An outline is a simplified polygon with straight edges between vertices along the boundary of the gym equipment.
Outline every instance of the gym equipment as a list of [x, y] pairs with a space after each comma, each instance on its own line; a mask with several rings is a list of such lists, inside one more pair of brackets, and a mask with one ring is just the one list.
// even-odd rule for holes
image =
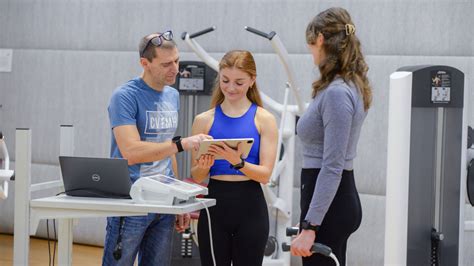
[[467, 161], [467, 193], [469, 202], [473, 207], [474, 205], [474, 148], [473, 144], [474, 140], [474, 130], [469, 125], [468, 130], [468, 141], [467, 148], [468, 146]]
[[385, 265], [458, 265], [462, 263], [464, 223], [464, 198], [466, 171], [466, 111], [467, 99], [464, 87], [464, 75], [460, 70], [447, 66], [426, 66], [408, 66], [400, 68], [390, 75], [387, 164], [385, 239]]
[[[319, 253], [321, 254], [329, 257], [332, 253], [333, 255], [331, 248], [329, 248], [329, 247], [319, 243], [314, 243], [311, 249], [311, 251], [314, 253]], [[290, 251], [291, 247], [292, 246], [288, 244], [284, 242], [283, 244], [282, 242], [282, 250], [286, 252]], [[339, 265], [339, 263], [336, 264]]]
[[191, 230], [188, 228], [182, 233], [181, 244], [181, 256], [184, 258], [191, 258], [192, 256], [192, 252], [193, 246], [192, 248], [193, 243], [192, 234]]
[[8, 152], [4, 137], [1, 131], [0, 134], [0, 167], [3, 167], [3, 169], [0, 169], [0, 199], [6, 199], [8, 196], [8, 182], [12, 180], [14, 180], [14, 171], [9, 169], [10, 165], [10, 161]]
[[175, 84], [171, 86], [175, 88], [180, 92], [180, 95], [190, 95], [194, 96], [205, 95], [209, 95], [212, 93], [212, 89], [217, 72], [202, 62], [196, 61], [180, 61], [179, 66], [179, 72]]
[[306, 108], [306, 105], [302, 102], [300, 94], [300, 89], [297, 85], [296, 80], [294, 77], [294, 72], [289, 63], [289, 56], [287, 51], [276, 32], [272, 31], [269, 33], [265, 33], [257, 29], [248, 26], [244, 26], [245, 30], [267, 39], [271, 42], [272, 46], [274, 49], [284, 67], [286, 73], [288, 77], [288, 85], [293, 92], [297, 110], [293, 110], [301, 115]]
[[[181, 106], [187, 106], [180, 115], [180, 121], [184, 121], [182, 136], [187, 136], [191, 135], [192, 124], [196, 115], [198, 114], [198, 97], [208, 97], [212, 92], [212, 90], [217, 74], [216, 70], [205, 63], [197, 61], [180, 61], [179, 66], [179, 72], [177, 76], [175, 84], [171, 86], [175, 88], [180, 92], [181, 97]], [[190, 172], [192, 159], [190, 153], [182, 153], [177, 155], [178, 158], [182, 157], [183, 159], [179, 165], [179, 172], [181, 176], [186, 177], [191, 176]], [[189, 35], [194, 38], [212, 31], [215, 29], [213, 28], [209, 28]], [[181, 37], [184, 41], [184, 36], [188, 33], [184, 33]]]

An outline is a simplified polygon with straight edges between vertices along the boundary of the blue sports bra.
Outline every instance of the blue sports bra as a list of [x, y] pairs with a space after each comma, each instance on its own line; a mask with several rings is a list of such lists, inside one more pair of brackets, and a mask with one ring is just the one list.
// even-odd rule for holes
[[[220, 105], [216, 106], [213, 123], [208, 134], [212, 136], [214, 139], [245, 138], [253, 138], [254, 142], [248, 156], [245, 161], [254, 164], [259, 164], [259, 158], [260, 136], [255, 124], [255, 117], [257, 109], [257, 105], [253, 103], [244, 115], [236, 118], [230, 117], [224, 114]], [[241, 171], [233, 169], [228, 161], [224, 160], [215, 160], [214, 164], [210, 169], [210, 176], [223, 175], [244, 175]]]

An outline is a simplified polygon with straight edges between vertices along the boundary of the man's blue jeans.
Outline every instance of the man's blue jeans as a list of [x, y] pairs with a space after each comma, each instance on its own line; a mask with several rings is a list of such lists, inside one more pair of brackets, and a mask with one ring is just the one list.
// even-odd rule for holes
[[146, 216], [134, 216], [124, 217], [124, 223], [122, 229], [121, 248], [122, 246], [121, 257], [118, 261], [112, 255], [117, 244], [117, 240], [119, 235], [120, 221], [120, 217], [107, 217], [106, 235], [104, 247], [104, 251], [102, 264], [108, 266], [110, 265], [129, 266], [133, 265], [138, 252], [138, 264], [144, 266], [148, 265], [165, 266], [170, 265], [171, 259], [172, 236], [174, 229], [175, 216], [167, 214], [149, 214]]

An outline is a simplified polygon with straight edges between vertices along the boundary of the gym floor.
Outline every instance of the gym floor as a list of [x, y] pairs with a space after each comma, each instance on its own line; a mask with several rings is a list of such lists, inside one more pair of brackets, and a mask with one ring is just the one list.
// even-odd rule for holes
[[[87, 265], [101, 265], [103, 248], [102, 247], [74, 244], [73, 248], [72, 266]], [[44, 239], [34, 238], [30, 238], [30, 244], [29, 265], [32, 266], [48, 265], [49, 261], [48, 248], [48, 241]], [[5, 266], [13, 265], [13, 235], [0, 234], [0, 265]], [[53, 252], [53, 242], [50, 240], [51, 256]], [[55, 265], [58, 265], [57, 250], [56, 248], [56, 256]]]

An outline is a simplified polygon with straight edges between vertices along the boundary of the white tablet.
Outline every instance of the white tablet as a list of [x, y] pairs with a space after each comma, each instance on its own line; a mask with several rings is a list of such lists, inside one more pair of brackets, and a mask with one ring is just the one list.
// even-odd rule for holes
[[[222, 145], [222, 143], [224, 143], [230, 147], [236, 149], [237, 149], [237, 144], [242, 143], [242, 158], [247, 158], [252, 146], [254, 142], [254, 138], [241, 138], [237, 139], [217, 139], [205, 140], [200, 143], [200, 146], [197, 154], [195, 158], [199, 159], [201, 155], [208, 154], [208, 148], [212, 145]], [[215, 157], [216, 160], [220, 159], [224, 159], [222, 157], [218, 156]]]

